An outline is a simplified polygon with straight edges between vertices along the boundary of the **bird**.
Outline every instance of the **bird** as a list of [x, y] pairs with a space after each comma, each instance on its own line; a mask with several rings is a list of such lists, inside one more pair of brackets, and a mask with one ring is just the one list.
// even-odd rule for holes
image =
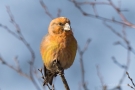
[[46, 79], [46, 83], [50, 83], [48, 84], [52, 85], [53, 79], [53, 78], [57, 76], [58, 73], [57, 70], [56, 66], [54, 66], [54, 62], [59, 62], [60, 65], [63, 70], [68, 69], [73, 63], [75, 59], [77, 48], [77, 41], [74, 36], [71, 26], [70, 20], [68, 18], [64, 17], [58, 17], [54, 19], [50, 22], [48, 29], [48, 31], [47, 35], [44, 36], [41, 42], [40, 47], [40, 52], [44, 66], [44, 72]]

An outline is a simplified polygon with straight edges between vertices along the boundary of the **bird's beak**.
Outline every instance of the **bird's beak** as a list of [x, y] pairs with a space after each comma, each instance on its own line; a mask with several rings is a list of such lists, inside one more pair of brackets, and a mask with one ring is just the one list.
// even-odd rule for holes
[[71, 28], [69, 24], [67, 22], [64, 26], [64, 30], [67, 31], [71, 30]]

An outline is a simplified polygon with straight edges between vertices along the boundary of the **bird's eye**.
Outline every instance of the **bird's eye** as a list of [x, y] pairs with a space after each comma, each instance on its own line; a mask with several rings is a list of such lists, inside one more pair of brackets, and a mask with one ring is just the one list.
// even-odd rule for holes
[[60, 21], [59, 25], [62, 26], [63, 25]]

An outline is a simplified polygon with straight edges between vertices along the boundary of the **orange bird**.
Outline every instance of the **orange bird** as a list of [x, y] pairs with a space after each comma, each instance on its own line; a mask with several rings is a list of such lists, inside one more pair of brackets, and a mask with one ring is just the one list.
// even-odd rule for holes
[[66, 69], [70, 67], [73, 63], [76, 55], [77, 47], [77, 42], [73, 34], [70, 24], [70, 20], [68, 18], [64, 17], [59, 17], [54, 19], [53, 19], [50, 24], [48, 29], [48, 33], [43, 39], [40, 46], [40, 51], [44, 65], [44, 72], [46, 79], [46, 83], [50, 83], [48, 84], [52, 85], [52, 81], [54, 76], [56, 76], [57, 72], [56, 74], [56, 67], [54, 67], [53, 62], [57, 60], [60, 64], [63, 69]]

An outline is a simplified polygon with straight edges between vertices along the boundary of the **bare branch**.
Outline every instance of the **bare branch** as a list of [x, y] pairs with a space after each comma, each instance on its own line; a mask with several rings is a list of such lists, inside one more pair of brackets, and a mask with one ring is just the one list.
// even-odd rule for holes
[[85, 46], [84, 46], [83, 50], [80, 50], [80, 47], [78, 45], [78, 52], [80, 56], [80, 63], [81, 69], [82, 79], [82, 83], [84, 90], [88, 90], [85, 80], [85, 74], [84, 70], [83, 57], [84, 52], [86, 51], [91, 40], [92, 39], [88, 39], [86, 42]]
[[127, 84], [128, 86], [134, 90], [135, 90], [135, 88], [129, 84]]
[[78, 51], [82, 53], [82, 54], [87, 50], [88, 46], [91, 41], [91, 39], [88, 39], [86, 42], [86, 43], [82, 51], [81, 52], [79, 45], [78, 47]]
[[80, 2], [78, 0], [78, 2], [74, 0], [68, 0], [72, 2], [75, 1], [75, 3], [77, 3], [79, 5], [88, 5], [86, 4], [91, 5], [111, 5], [107, 2], [97, 2], [95, 1], [91, 2], [93, 1], [89, 2], [90, 1]]
[[16, 22], [13, 15], [12, 14], [10, 10], [10, 7], [8, 6], [6, 6], [7, 12], [10, 18], [11, 25], [12, 23], [16, 29], [16, 32], [11, 31], [8, 27], [2, 24], [0, 24], [0, 28], [1, 27], [6, 30], [11, 34], [22, 42], [26, 47], [29, 51], [31, 55], [31, 60], [29, 61], [30, 67], [30, 75], [25, 74], [21, 69], [18, 63], [18, 60], [16, 60], [17, 67], [14, 67], [6, 62], [5, 60], [1, 58], [2, 63], [14, 70], [21, 75], [26, 77], [31, 80], [34, 85], [37, 89], [38, 90], [40, 90], [40, 88], [34, 78], [33, 73], [33, 67], [35, 59], [35, 54], [33, 50], [22, 34], [21, 31], [20, 27], [19, 26]]
[[[99, 19], [103, 21], [111, 22], [118, 23], [119, 24], [128, 26], [132, 28], [135, 28], [135, 24], [133, 24], [126, 20], [126, 19], [123, 14], [122, 14], [120, 9], [119, 8], [115, 8], [117, 7], [111, 2], [111, 0], [108, 1], [110, 2], [79, 2], [75, 0], [68, 0], [73, 3], [78, 10], [85, 16], [94, 18]], [[104, 17], [98, 16], [100, 15], [95, 15], [85, 12], [81, 7], [81, 5], [87, 5], [85, 4], [94, 5], [100, 5], [98, 4], [103, 5], [108, 5], [113, 7], [118, 13], [123, 21], [123, 22], [115, 20], [116, 19], [109, 19]]]
[[60, 76], [62, 80], [66, 90], [70, 90], [70, 89], [66, 80], [64, 75], [62, 74], [60, 74]]
[[96, 67], [97, 71], [97, 74], [101, 83], [102, 87], [102, 90], [107, 90], [107, 85], [104, 84], [103, 78], [100, 72], [98, 64]]
[[96, 11], [96, 6], [94, 5], [92, 5], [93, 10], [95, 14], [95, 16], [99, 16], [97, 10]]
[[118, 62], [114, 56], [112, 58], [113, 62], [121, 68], [126, 69], [128, 67], [125, 65], [123, 65]]
[[64, 73], [64, 69], [62, 68], [60, 63], [56, 62], [56, 65], [58, 73], [60, 76], [62, 80], [66, 90], [70, 90], [69, 86], [66, 79], [65, 78]]
[[[42, 76], [42, 78], [45, 82], [45, 77], [42, 71], [42, 69], [38, 69], [38, 70], [41, 74]], [[46, 84], [49, 90], [53, 90], [48, 86], [50, 85]], [[44, 87], [44, 82], [43, 85]]]
[[134, 25], [128, 21], [127, 20], [123, 14], [121, 12], [120, 8], [116, 7], [111, 0], [109, 0], [110, 5], [115, 9], [125, 24], [127, 24], [127, 25], [132, 27]]
[[132, 83], [133, 86], [132, 86], [128, 84], [128, 86], [135, 90], [135, 83], [134, 83], [132, 78], [130, 76], [128, 72], [126, 72], [127, 75], [129, 79]]
[[8, 32], [12, 35], [18, 39], [20, 39], [18, 35], [11, 30], [6, 26], [2, 24], [0, 24], [0, 28], [1, 27], [6, 30], [8, 31], [6, 32]]
[[61, 15], [61, 9], [58, 9], [57, 17], [60, 17]]
[[51, 16], [53, 15], [49, 13], [51, 12], [49, 12], [47, 7], [43, 1], [44, 0], [40, 0], [40, 3], [41, 5], [44, 9], [46, 14], [52, 19], [55, 17]]
[[29, 79], [30, 81], [31, 79], [31, 77], [30, 76], [23, 72], [22, 71], [20, 68], [20, 66], [16, 67], [15, 67], [6, 62], [2, 57], [1, 55], [0, 57], [0, 61], [1, 61], [3, 65], [5, 65], [10, 68], [14, 70], [21, 75]]
[[[117, 86], [120, 86], [125, 78], [126, 76], [126, 71], [128, 70], [130, 62], [130, 51], [132, 51], [132, 48], [131, 48], [129, 40], [127, 40], [125, 30], [122, 30], [123, 34], [123, 35], [119, 33], [113, 28], [109, 25], [104, 22], [105, 25], [115, 34], [119, 37], [126, 43], [127, 47], [126, 46], [127, 52], [127, 61], [126, 65], [122, 66], [124, 65], [119, 64], [115, 58], [111, 58], [114, 60], [115, 64], [119, 65], [121, 67], [125, 68], [124, 71], [123, 75], [119, 82], [119, 85]], [[117, 44], [120, 44], [120, 42], [117, 42]], [[123, 29], [125, 29], [124, 26]]]

